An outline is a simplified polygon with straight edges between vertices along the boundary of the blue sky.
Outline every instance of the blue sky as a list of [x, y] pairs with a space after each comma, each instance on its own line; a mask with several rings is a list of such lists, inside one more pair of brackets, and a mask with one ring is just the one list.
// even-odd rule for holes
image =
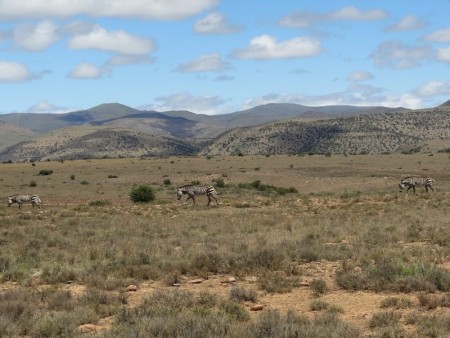
[[162, 111], [175, 109], [204, 114], [222, 114], [250, 108], [265, 103], [294, 103], [312, 106], [343, 104], [364, 106], [377, 105], [393, 107], [424, 108], [436, 106], [450, 99], [450, 0], [415, 1], [407, 0], [348, 1], [252, 0], [0, 0], [0, 114], [15, 112], [59, 113], [85, 109], [104, 103], [118, 102], [134, 108]]

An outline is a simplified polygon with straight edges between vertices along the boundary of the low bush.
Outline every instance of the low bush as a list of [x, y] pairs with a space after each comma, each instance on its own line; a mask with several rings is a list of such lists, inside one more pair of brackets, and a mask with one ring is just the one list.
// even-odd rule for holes
[[53, 170], [48, 170], [44, 169], [39, 171], [39, 175], [43, 176], [50, 175], [53, 173]]
[[134, 185], [129, 195], [131, 199], [134, 203], [147, 203], [152, 201], [155, 199], [155, 195], [153, 190], [151, 186], [147, 185]]

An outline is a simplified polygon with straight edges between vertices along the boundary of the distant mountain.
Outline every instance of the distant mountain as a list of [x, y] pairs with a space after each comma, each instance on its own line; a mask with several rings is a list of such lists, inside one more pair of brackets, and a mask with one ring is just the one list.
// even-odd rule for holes
[[[169, 111], [165, 112], [145, 111], [134, 109], [119, 103], [107, 103], [85, 110], [61, 114], [13, 113], [0, 116], [0, 120], [37, 133], [46, 133], [54, 130], [72, 126], [87, 124], [100, 126], [105, 125], [128, 128], [139, 128], [138, 130], [145, 133], [155, 133], [168, 136], [181, 137], [213, 138], [225, 131], [235, 127], [255, 125], [277, 121], [284, 119], [318, 117], [322, 118], [393, 111], [393, 108], [377, 107], [333, 106], [311, 107], [295, 104], [268, 104], [229, 114], [217, 115], [212, 116], [192, 113], [188, 111]], [[399, 107], [396, 111], [404, 109]]]

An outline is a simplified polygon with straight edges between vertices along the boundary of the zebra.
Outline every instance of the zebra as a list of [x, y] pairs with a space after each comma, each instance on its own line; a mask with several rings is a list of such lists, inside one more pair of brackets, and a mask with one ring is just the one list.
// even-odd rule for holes
[[41, 207], [41, 202], [40, 198], [36, 195], [32, 195], [16, 194], [17, 195], [8, 196], [8, 207], [10, 207], [13, 203], [17, 203], [21, 209], [23, 203], [31, 203], [33, 207], [33, 209], [36, 204], [40, 209]]
[[195, 205], [195, 195], [206, 195], [208, 199], [208, 203], [207, 206], [209, 206], [213, 198], [216, 201], [217, 205], [219, 204], [215, 194], [217, 194], [215, 188], [212, 186], [203, 187], [191, 185], [186, 185], [178, 187], [177, 188], [177, 198], [179, 201], [184, 194], [188, 195], [188, 197], [186, 201], [190, 199], [192, 199], [192, 200]]
[[427, 193], [429, 187], [433, 192], [434, 190], [432, 186], [432, 184], [436, 181], [432, 178], [428, 177], [423, 177], [407, 176], [402, 179], [399, 185], [400, 191], [400, 192], [407, 188], [407, 193], [412, 188], [414, 192], [415, 195], [416, 193], [416, 186], [424, 186]]

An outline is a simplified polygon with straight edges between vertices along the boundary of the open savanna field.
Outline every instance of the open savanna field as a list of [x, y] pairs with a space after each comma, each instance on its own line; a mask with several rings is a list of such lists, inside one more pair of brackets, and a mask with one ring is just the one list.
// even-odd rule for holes
[[[102, 337], [448, 337], [450, 332], [450, 159], [447, 153], [338, 156], [340, 155], [193, 157], [134, 159], [112, 159], [0, 164], [0, 190], [3, 201], [0, 207], [0, 337], [79, 337], [92, 334]], [[176, 200], [176, 186], [192, 183], [216, 186], [219, 203], [206, 206], [207, 198], [199, 195], [195, 203]], [[417, 188], [417, 195], [398, 192], [399, 179], [410, 174], [434, 177], [435, 192], [426, 193], [423, 187]], [[17, 193], [37, 194], [43, 202], [42, 208], [6, 206], [7, 196]], [[155, 198], [151, 203], [135, 204], [128, 195], [136, 184], [152, 186]]]

